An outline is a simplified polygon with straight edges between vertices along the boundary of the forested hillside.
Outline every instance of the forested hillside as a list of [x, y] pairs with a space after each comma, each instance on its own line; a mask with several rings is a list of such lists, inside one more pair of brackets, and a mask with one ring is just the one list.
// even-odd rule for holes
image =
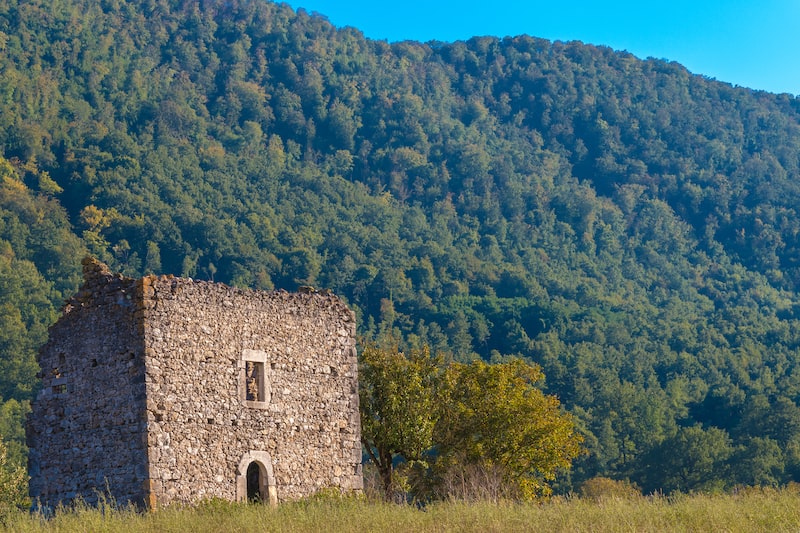
[[564, 491], [595, 475], [630, 479], [646, 490], [691, 490], [800, 481], [800, 216], [800, 98], [751, 91], [692, 74], [676, 63], [638, 58], [606, 48], [520, 37], [451, 43], [390, 43], [366, 40], [356, 28], [336, 29], [323, 18], [264, 0], [61, 0], [6, 0], [0, 4], [0, 421], [0, 430], [16, 461], [23, 458], [21, 421], [37, 382], [34, 355], [63, 300], [80, 283], [80, 257], [89, 252], [126, 274], [170, 273], [265, 289], [310, 285], [332, 289], [354, 308], [364, 337], [394, 336], [461, 360], [519, 355], [543, 366], [546, 392], [556, 394], [581, 427], [587, 451], [561, 486]]

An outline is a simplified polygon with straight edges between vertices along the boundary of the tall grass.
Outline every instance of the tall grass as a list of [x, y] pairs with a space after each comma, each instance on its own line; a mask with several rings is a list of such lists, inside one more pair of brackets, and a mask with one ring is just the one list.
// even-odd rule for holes
[[557, 498], [542, 504], [437, 503], [421, 508], [348, 498], [318, 498], [271, 507], [211, 501], [192, 508], [173, 507], [145, 513], [105, 506], [99, 509], [84, 507], [59, 512], [50, 518], [22, 513], [6, 516], [2, 527], [13, 532], [118, 532], [127, 533], [150, 532], [308, 532], [334, 531], [349, 532], [450, 532], [563, 531], [567, 532], [676, 531], [750, 532], [755, 531], [800, 531], [800, 493], [795, 490], [760, 489], [744, 491], [738, 494], [659, 497]]

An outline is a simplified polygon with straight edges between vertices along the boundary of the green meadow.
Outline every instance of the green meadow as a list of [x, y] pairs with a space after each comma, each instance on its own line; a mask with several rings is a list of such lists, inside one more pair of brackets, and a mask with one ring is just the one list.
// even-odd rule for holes
[[559, 497], [544, 503], [487, 503], [442, 502], [422, 507], [393, 504], [354, 498], [318, 498], [271, 507], [253, 504], [233, 504], [214, 500], [189, 509], [174, 507], [143, 513], [128, 509], [117, 509], [110, 505], [98, 509], [86, 507], [60, 511], [50, 518], [23, 513], [6, 516], [3, 523], [5, 530], [17, 532], [186, 532], [312, 532], [325, 531], [358, 532], [498, 532], [519, 531], [574, 532], [637, 531], [711, 531], [715, 532], [800, 531], [800, 493], [795, 489], [748, 489], [738, 493], [713, 495], [641, 496], [593, 498]]

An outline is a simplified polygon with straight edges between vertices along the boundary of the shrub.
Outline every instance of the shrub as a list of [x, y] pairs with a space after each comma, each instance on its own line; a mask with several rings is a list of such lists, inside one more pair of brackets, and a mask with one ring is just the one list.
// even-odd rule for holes
[[616, 480], [605, 477], [594, 477], [584, 482], [580, 488], [580, 493], [581, 497], [594, 501], [600, 501], [608, 499], [630, 499], [640, 497], [641, 493], [638, 487], [629, 481], [625, 480]]

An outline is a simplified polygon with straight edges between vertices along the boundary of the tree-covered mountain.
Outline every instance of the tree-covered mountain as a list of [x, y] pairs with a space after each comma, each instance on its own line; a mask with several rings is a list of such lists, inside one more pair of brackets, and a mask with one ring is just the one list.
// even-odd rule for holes
[[330, 288], [354, 307], [365, 337], [393, 336], [461, 360], [519, 355], [543, 366], [547, 393], [556, 394], [583, 430], [588, 453], [577, 463], [565, 489], [595, 474], [630, 479], [646, 490], [680, 490], [800, 481], [800, 217], [800, 99], [739, 88], [692, 74], [680, 65], [573, 42], [551, 42], [526, 36], [447, 43], [369, 41], [355, 28], [336, 29], [322, 17], [263, 0], [61, 0], [8, 0], [0, 5], [0, 328], [0, 431], [11, 443], [11, 457], [22, 457], [20, 420], [35, 385], [34, 353], [62, 301], [79, 283], [79, 258], [89, 251], [125, 274], [170, 273], [265, 289], [309, 285]]

